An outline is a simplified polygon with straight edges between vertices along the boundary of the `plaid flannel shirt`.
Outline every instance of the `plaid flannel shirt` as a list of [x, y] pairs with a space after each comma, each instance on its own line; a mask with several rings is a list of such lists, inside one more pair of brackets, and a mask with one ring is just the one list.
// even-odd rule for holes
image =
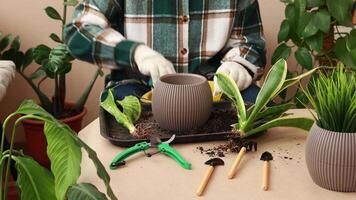
[[233, 61], [242, 64], [256, 77], [260, 75], [265, 64], [265, 44], [259, 8], [257, 0], [85, 0], [75, 8], [72, 22], [65, 27], [65, 40], [72, 54], [79, 59], [93, 63], [101, 67], [107, 67], [114, 69], [125, 67], [136, 69], [133, 55], [136, 47], [142, 42], [157, 51], [173, 63], [177, 72], [193, 72], [202, 64], [218, 54], [222, 54], [220, 61]]

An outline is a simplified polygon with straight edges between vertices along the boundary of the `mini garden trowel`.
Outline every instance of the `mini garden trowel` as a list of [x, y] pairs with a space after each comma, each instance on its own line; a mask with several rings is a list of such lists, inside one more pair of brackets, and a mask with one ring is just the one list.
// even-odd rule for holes
[[262, 185], [262, 189], [266, 191], [269, 187], [269, 161], [273, 160], [273, 157], [271, 153], [267, 151], [261, 155], [261, 156], [260, 160], [263, 161], [263, 168]]
[[243, 142], [243, 146], [240, 150], [232, 166], [229, 171], [228, 176], [229, 179], [231, 179], [236, 175], [239, 164], [241, 161], [243, 157], [247, 151], [253, 151], [251, 150], [257, 151], [257, 143], [252, 141], [249, 141], [244, 143]]
[[[185, 169], [191, 169], [191, 164], [184, 159], [178, 152], [169, 145], [174, 139], [176, 135], [172, 135], [170, 139], [164, 142], [162, 142], [160, 138], [156, 135], [152, 135], [150, 138], [150, 142], [146, 142], [146, 141], [138, 143], [135, 145], [125, 150], [117, 155], [112, 161], [110, 165], [110, 169], [116, 169], [116, 168], [125, 164], [125, 159], [132, 155], [142, 151], [143, 152], [149, 157], [154, 154], [161, 152], [167, 155], [173, 159], [178, 163]], [[149, 154], [145, 152], [150, 148], [156, 148], [157, 152]]]

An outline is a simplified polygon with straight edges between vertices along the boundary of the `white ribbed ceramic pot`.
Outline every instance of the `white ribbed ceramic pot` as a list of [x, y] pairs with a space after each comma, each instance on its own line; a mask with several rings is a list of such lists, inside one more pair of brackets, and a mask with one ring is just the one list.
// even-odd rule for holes
[[309, 173], [314, 182], [321, 187], [331, 190], [343, 192], [356, 192], [356, 133], [345, 133], [329, 131], [321, 128], [315, 123], [312, 127], [307, 138], [306, 149], [306, 161]]
[[161, 128], [176, 131], [182, 131], [197, 128], [205, 123], [209, 118], [213, 104], [211, 91], [207, 79], [201, 75], [184, 73], [179, 73], [175, 74], [171, 74], [163, 76], [157, 81], [153, 90], [152, 103], [152, 110], [154, 118], [159, 124]]

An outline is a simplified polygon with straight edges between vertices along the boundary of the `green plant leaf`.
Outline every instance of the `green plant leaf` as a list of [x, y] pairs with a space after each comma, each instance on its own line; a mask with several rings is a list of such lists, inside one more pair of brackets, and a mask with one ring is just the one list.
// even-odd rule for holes
[[23, 70], [33, 62], [33, 53], [34, 49], [32, 48], [28, 49], [25, 53], [25, 54], [22, 70]]
[[71, 6], [75, 6], [79, 3], [78, 0], [66, 0], [68, 1], [64, 2], [64, 5]]
[[317, 12], [313, 19], [312, 19], [314, 24], [318, 27], [318, 29], [324, 32], [325, 33], [329, 33], [330, 29], [331, 19], [331, 17], [329, 13], [326, 9], [321, 9], [321, 10]]
[[56, 9], [50, 6], [49, 6], [45, 8], [45, 11], [47, 15], [48, 16], [53, 19], [57, 20], [61, 20], [62, 22], [62, 19], [60, 15]]
[[50, 52], [51, 52], [51, 48], [50, 48], [47, 46], [42, 44], [40, 45], [39, 45], [34, 49], [33, 54], [34, 59], [37, 64], [42, 65], [44, 61], [45, 60], [47, 59], [48, 60]]
[[297, 76], [290, 79], [285, 80], [282, 87], [281, 88], [277, 94], [277, 95], [281, 92], [294, 85], [298, 83], [299, 83], [300, 80], [314, 73], [318, 70], [322, 68], [323, 67], [315, 67], [315, 68]]
[[100, 103], [100, 106], [114, 117], [118, 123], [119, 123], [129, 130], [130, 133], [132, 133], [135, 131], [135, 127], [133, 123], [131, 121], [129, 117], [125, 115], [122, 111], [120, 111], [115, 102], [114, 96], [113, 95], [111, 89], [109, 89], [107, 93], [107, 96], [105, 100]]
[[119, 100], [115, 101], [119, 104], [120, 104], [123, 109], [123, 113], [129, 118], [132, 123], [134, 123], [140, 118], [141, 112], [141, 106], [140, 102], [138, 98], [134, 96], [126, 96], [123, 100]]
[[21, 43], [20, 38], [19, 36], [16, 36], [12, 42], [10, 48], [15, 49], [15, 51], [18, 51], [20, 48]]
[[283, 59], [287, 60], [289, 57], [291, 53], [291, 48], [286, 45], [285, 43], [281, 43], [275, 50], [272, 56], [271, 63], [272, 61], [272, 64], [276, 63], [279, 59]]
[[352, 18], [351, 11], [353, 3], [353, 0], [337, 0], [339, 1], [331, 0], [326, 0], [326, 3], [329, 11], [334, 18], [342, 25], [350, 26], [352, 24], [351, 21]]
[[75, 137], [77, 141], [87, 152], [89, 157], [93, 162], [97, 170], [97, 174], [103, 181], [105, 185], [107, 190], [106, 191], [107, 195], [109, 196], [111, 200], [117, 200], [117, 198], [113, 192], [112, 188], [110, 186], [110, 177], [105, 168], [97, 156], [96, 152], [92, 149], [78, 137]]
[[356, 29], [353, 29], [350, 33], [347, 40], [347, 45], [349, 48], [349, 49], [353, 50], [351, 49], [356, 49]]
[[73, 139], [72, 133], [66, 129], [64, 129], [62, 125], [54, 122], [45, 121], [44, 131], [47, 141], [47, 153], [49, 158], [51, 162], [51, 170], [55, 178], [55, 191], [57, 199], [64, 199], [68, 188], [72, 185], [76, 183], [80, 175], [80, 165], [82, 157], [81, 148], [77, 141]]
[[338, 38], [335, 44], [334, 51], [335, 54], [337, 58], [347, 66], [352, 66], [354, 65], [352, 57], [350, 54], [350, 52], [348, 50], [346, 41], [345, 37], [341, 37], [339, 38]]
[[73, 60], [73, 58], [69, 52], [68, 48], [66, 44], [60, 44], [58, 45], [50, 51], [48, 58], [49, 58], [48, 62], [44, 64], [42, 63], [44, 68], [49, 71], [49, 72], [54, 74], [58, 73], [59, 74], [63, 74], [68, 73], [71, 69], [71, 63], [68, 63]]
[[298, 117], [294, 117], [286, 116], [288, 117], [283, 117], [272, 120], [262, 125], [247, 132], [246, 133], [246, 137], [250, 136], [257, 133], [264, 131], [270, 128], [277, 127], [293, 127], [298, 128], [309, 131], [314, 122], [315, 121], [309, 118]]
[[73, 185], [68, 189], [67, 196], [68, 200], [107, 200], [106, 196], [97, 189], [94, 185], [87, 183], [81, 183]]
[[316, 13], [311, 13], [311, 20], [309, 21], [308, 22], [304, 29], [303, 33], [302, 34], [303, 37], [306, 38], [312, 36], [316, 34], [318, 30], [318, 26], [317, 26], [315, 21], [316, 21], [315, 19]]
[[10, 43], [12, 38], [12, 36], [13, 35], [9, 34], [5, 36], [0, 40], [0, 52], [7, 48], [7, 47]]
[[294, 106], [294, 104], [292, 103], [285, 103], [283, 104], [276, 105], [274, 106], [266, 107], [266, 109], [262, 110], [256, 117], [256, 119], [260, 119], [267, 118], [270, 116], [279, 116], [281, 115], [288, 110]]
[[307, 7], [317, 7], [324, 6], [326, 4], [325, 0], [307, 0]]
[[309, 37], [305, 39], [305, 41], [309, 46], [310, 49], [320, 53], [322, 51], [323, 47], [323, 33], [320, 31], [319, 31], [313, 36]]
[[19, 156], [17, 157], [13, 157], [16, 163], [15, 165], [18, 173], [18, 177], [16, 183], [21, 192], [21, 199], [42, 200], [56, 200], [54, 188], [54, 178], [52, 174], [45, 168], [40, 165], [30, 157], [23, 157]]
[[17, 69], [17, 70], [21, 70], [22, 66], [23, 65], [25, 56], [23, 52], [18, 51], [18, 52], [15, 53], [13, 60]]
[[311, 20], [313, 15], [311, 13], [307, 12], [302, 12], [298, 20], [297, 31], [296, 31], [298, 36], [302, 38], [305, 37], [304, 34], [306, 27], [309, 23]]
[[295, 57], [298, 63], [304, 68], [309, 70], [312, 69], [313, 65], [312, 61], [312, 57], [308, 49], [307, 49], [303, 47], [299, 47], [297, 51], [295, 53]]
[[60, 43], [62, 43], [62, 41], [58, 35], [54, 33], [51, 33], [49, 37], [54, 41]]
[[280, 29], [278, 35], [278, 43], [279, 43], [283, 41], [285, 41], [285, 43], [288, 39], [289, 32], [290, 28], [288, 21], [289, 20], [283, 20], [281, 24]]
[[289, 24], [291, 29], [294, 29], [296, 26], [298, 22], [298, 15], [299, 15], [296, 8], [294, 4], [290, 3], [292, 4], [288, 4], [285, 9], [285, 16], [287, 20], [288, 18], [288, 22]]
[[241, 129], [242, 133], [247, 131], [243, 128], [250, 126], [250, 122], [251, 124], [255, 119], [258, 114], [272, 99], [278, 92], [281, 88], [286, 78], [287, 72], [287, 64], [285, 60], [281, 59], [274, 64], [268, 73], [259, 93], [258, 93], [254, 107], [245, 125], [241, 125]]
[[236, 108], [239, 120], [239, 124], [244, 124], [246, 120], [247, 116], [246, 115], [246, 110], [245, 106], [244, 101], [238, 88], [235, 81], [229, 76], [224, 73], [216, 73], [215, 76], [217, 80], [217, 82], [222, 91], [228, 98], [232, 100]]

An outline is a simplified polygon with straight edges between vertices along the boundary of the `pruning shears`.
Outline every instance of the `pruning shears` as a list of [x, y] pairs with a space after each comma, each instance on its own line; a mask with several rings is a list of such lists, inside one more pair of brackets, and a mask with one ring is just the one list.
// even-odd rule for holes
[[[150, 142], [146, 142], [146, 141], [138, 143], [131, 147], [118, 154], [112, 161], [110, 165], [110, 169], [115, 169], [119, 167], [120, 166], [125, 165], [125, 159], [129, 157], [130, 156], [142, 151], [149, 157], [152, 155], [160, 152], [165, 154], [173, 159], [178, 163], [185, 169], [191, 169], [191, 163], [187, 162], [176, 150], [169, 145], [175, 138], [175, 135], [172, 135], [170, 139], [164, 142], [162, 142], [160, 138], [157, 135], [153, 134], [150, 138]], [[152, 154], [146, 153], [146, 151], [150, 148], [156, 148], [158, 151]]]

